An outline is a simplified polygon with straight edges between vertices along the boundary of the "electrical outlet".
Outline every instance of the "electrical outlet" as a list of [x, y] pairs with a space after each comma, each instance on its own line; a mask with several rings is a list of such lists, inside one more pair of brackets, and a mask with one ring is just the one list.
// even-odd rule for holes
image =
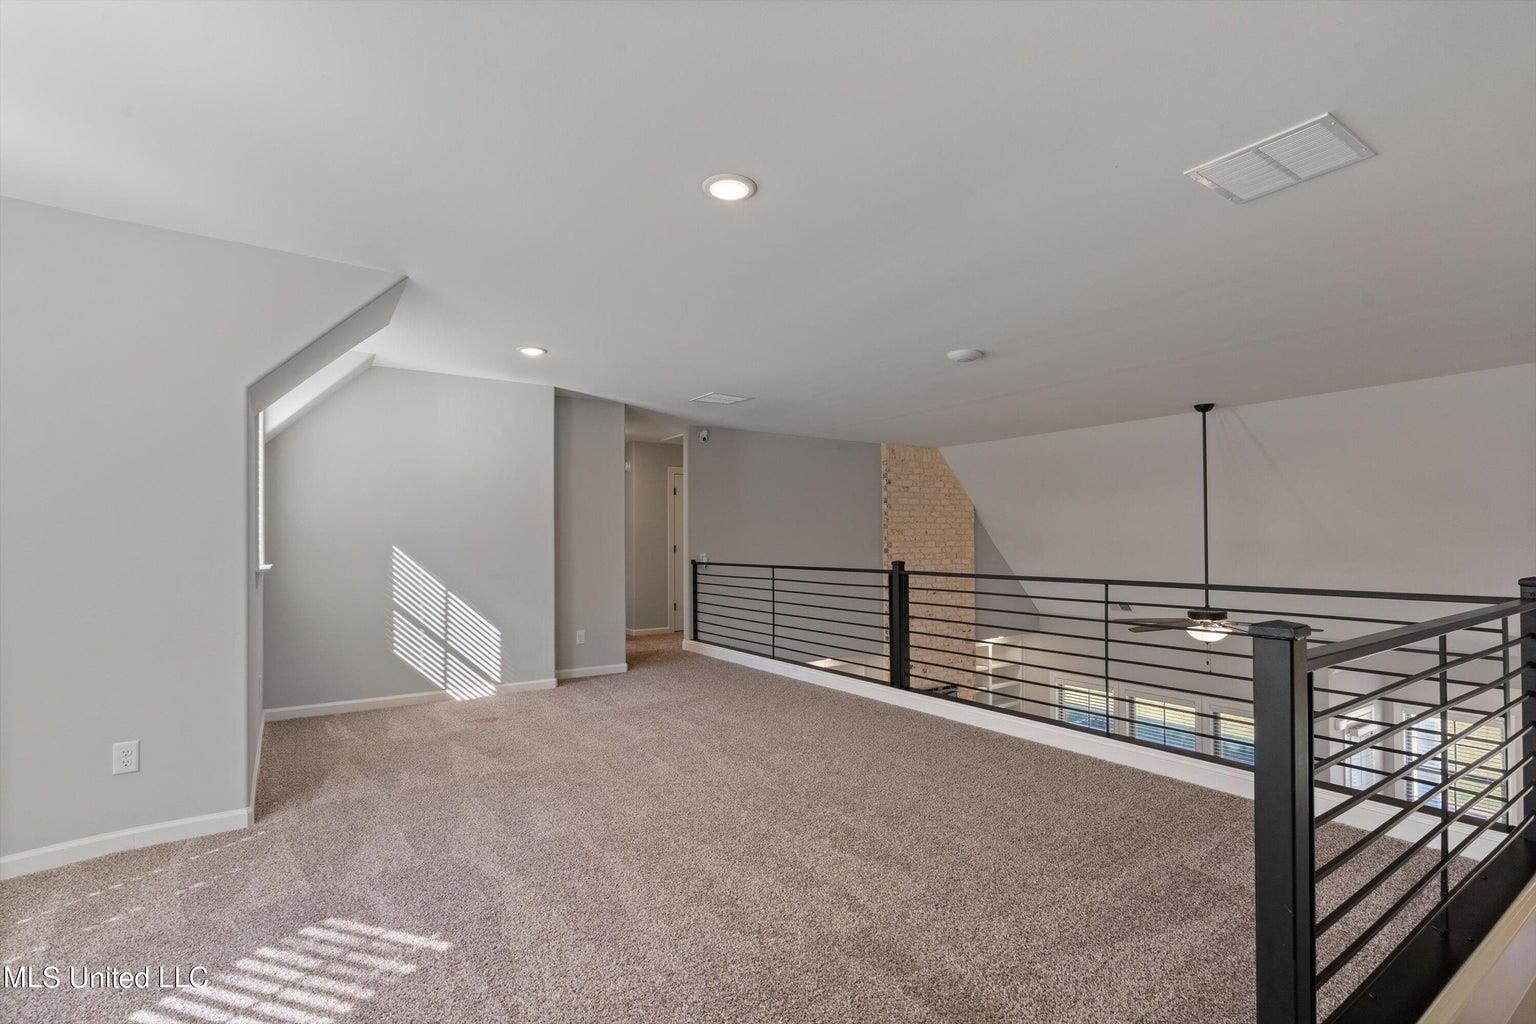
[[112, 748], [112, 774], [134, 773], [139, 771], [139, 740], [133, 740], [115, 743]]
[[586, 641], [586, 629], [578, 629], [576, 632], [576, 638], [575, 643], [578, 645], [583, 645]]

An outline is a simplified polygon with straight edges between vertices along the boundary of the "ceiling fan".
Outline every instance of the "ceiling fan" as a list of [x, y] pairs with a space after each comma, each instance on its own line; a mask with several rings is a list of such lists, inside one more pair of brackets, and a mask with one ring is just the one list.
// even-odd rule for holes
[[1248, 635], [1250, 627], [1255, 624], [1227, 618], [1227, 610], [1210, 607], [1209, 511], [1208, 477], [1207, 415], [1214, 407], [1214, 403], [1200, 403], [1193, 407], [1201, 416], [1204, 577], [1204, 607], [1188, 609], [1185, 617], [1115, 619], [1114, 623], [1129, 626], [1129, 631], [1134, 633], [1169, 630], [1183, 630], [1194, 639], [1206, 643], [1213, 643], [1232, 635]]

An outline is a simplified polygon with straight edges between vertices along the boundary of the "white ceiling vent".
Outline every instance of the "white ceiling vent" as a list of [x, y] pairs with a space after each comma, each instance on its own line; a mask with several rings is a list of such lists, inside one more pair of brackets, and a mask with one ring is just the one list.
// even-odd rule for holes
[[1186, 171], [1188, 177], [1236, 203], [1244, 203], [1371, 157], [1375, 153], [1331, 114], [1324, 114], [1279, 134]]
[[689, 400], [696, 403], [730, 405], [750, 400], [748, 398], [713, 392], [709, 392]]

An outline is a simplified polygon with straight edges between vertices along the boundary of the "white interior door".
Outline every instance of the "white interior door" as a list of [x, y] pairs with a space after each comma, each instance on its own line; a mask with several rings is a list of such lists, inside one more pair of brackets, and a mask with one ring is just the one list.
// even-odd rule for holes
[[669, 627], [675, 631], [682, 628], [684, 603], [683, 596], [687, 576], [684, 547], [683, 500], [684, 474], [681, 468], [669, 467], [667, 473], [668, 495], [667, 540], [669, 555]]

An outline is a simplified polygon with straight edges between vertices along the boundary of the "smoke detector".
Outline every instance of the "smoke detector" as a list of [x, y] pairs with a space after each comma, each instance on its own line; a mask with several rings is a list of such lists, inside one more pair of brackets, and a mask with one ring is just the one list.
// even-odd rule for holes
[[1244, 203], [1364, 160], [1376, 154], [1331, 114], [1323, 114], [1290, 129], [1186, 171], [1186, 176], [1236, 203]]
[[749, 400], [749, 398], [714, 392], [709, 392], [689, 400], [696, 403], [729, 405], [735, 404]]

